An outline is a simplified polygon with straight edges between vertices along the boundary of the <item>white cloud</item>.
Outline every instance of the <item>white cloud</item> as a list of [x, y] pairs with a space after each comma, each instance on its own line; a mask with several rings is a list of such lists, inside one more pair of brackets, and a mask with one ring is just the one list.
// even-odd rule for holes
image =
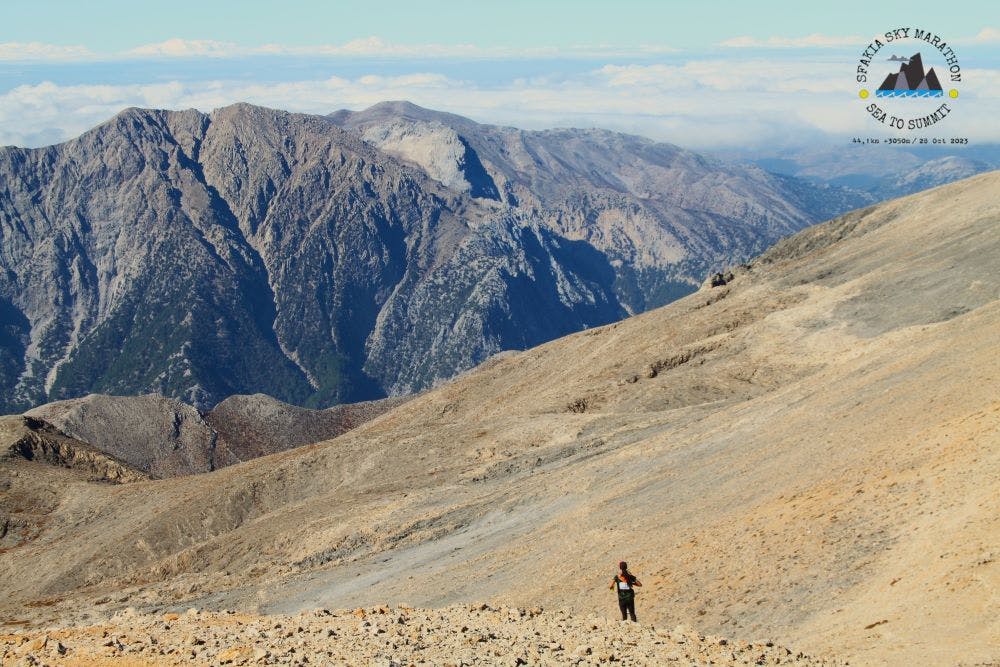
[[837, 48], [864, 45], [868, 43], [862, 36], [829, 36], [816, 33], [801, 37], [787, 37], [773, 36], [763, 40], [748, 36], [740, 36], [721, 41], [718, 46], [734, 48]]
[[5, 42], [0, 44], [0, 61], [62, 61], [94, 58], [95, 54], [84, 46], [65, 46], [34, 42]]
[[469, 43], [449, 44], [401, 44], [389, 42], [377, 36], [371, 36], [338, 44], [326, 44], [307, 46], [293, 46], [271, 43], [253, 47], [244, 47], [233, 43], [202, 40], [171, 39], [164, 42], [137, 47], [119, 55], [128, 58], [159, 57], [240, 57], [258, 55], [285, 56], [349, 57], [360, 58], [376, 57], [405, 58], [490, 58], [507, 59], [565, 57], [581, 57], [661, 54], [677, 50], [665, 45], [642, 45], [619, 47], [609, 45], [557, 47], [546, 46], [517, 48], [499, 47], [484, 47]]
[[[694, 148], [788, 146], [854, 133], [877, 137], [878, 126], [865, 112], [852, 80], [840, 64], [811, 61], [784, 63], [754, 59], [729, 58], [691, 61], [680, 65], [608, 65], [586, 73], [560, 77], [555, 75], [490, 84], [458, 80], [433, 71], [391, 76], [373, 73], [356, 77], [260, 84], [234, 80], [123, 85], [62, 86], [51, 83], [21, 86], [0, 95], [0, 144], [41, 145], [75, 136], [130, 106], [176, 109], [195, 108], [206, 111], [240, 101], [295, 111], [324, 114], [343, 107], [359, 109], [387, 99], [407, 99], [426, 107], [459, 113], [481, 121], [537, 128], [558, 126], [603, 127], [640, 134]], [[1000, 112], [1000, 72], [984, 69], [962, 72], [969, 79], [947, 128], [948, 136], [966, 136], [975, 141], [1000, 141], [995, 119]]]
[[961, 40], [969, 43], [980, 44], [993, 44], [1000, 43], [1000, 29], [989, 27], [985, 27], [977, 35], [967, 40]]
[[515, 52], [508, 49], [484, 49], [471, 44], [462, 44], [446, 45], [438, 44], [408, 45], [391, 43], [375, 36], [352, 40], [341, 45], [323, 45], [296, 47], [274, 44], [270, 44], [250, 50], [255, 54], [343, 57], [477, 57], [488, 55], [511, 55]]
[[652, 55], [676, 52], [674, 48], [661, 44], [620, 46], [608, 45], [586, 45], [562, 47], [543, 46], [518, 48], [480, 46], [468, 43], [452, 44], [401, 44], [389, 42], [376, 35], [339, 44], [325, 44], [306, 46], [295, 46], [273, 43], [251, 46], [217, 40], [172, 38], [159, 42], [141, 45], [124, 51], [109, 53], [98, 53], [82, 46], [62, 46], [33, 42], [29, 43], [9, 42], [0, 44], [0, 61], [29, 61], [40, 60], [69, 62], [83, 60], [130, 60], [135, 61], [170, 58], [239, 58], [251, 56], [288, 56], [342, 58], [413, 58], [432, 59], [441, 58], [542, 59], [559, 57], [576, 58], [611, 57]]
[[483, 49], [470, 44], [442, 45], [437, 44], [407, 45], [390, 43], [376, 36], [352, 40], [340, 45], [332, 44], [305, 46], [291, 46], [273, 43], [250, 47], [234, 43], [211, 40], [189, 40], [174, 38], [161, 42], [139, 46], [119, 54], [115, 57], [127, 59], [211, 57], [232, 58], [260, 55], [281, 56], [362, 57], [471, 57], [487, 55], [510, 55], [515, 52], [504, 49]]
[[617, 87], [641, 86], [658, 88], [667, 91], [684, 91], [689, 94], [697, 94], [701, 91], [741, 91], [789, 94], [798, 93], [851, 92], [855, 90], [853, 80], [845, 74], [842, 64], [809, 61], [783, 62], [777, 67], [774, 61], [761, 59], [739, 60], [722, 59], [690, 61], [682, 65], [607, 65], [596, 72], [607, 79], [608, 85]]
[[971, 68], [962, 70], [963, 83], [962, 96], [966, 93], [965, 87], [968, 87], [968, 91], [978, 99], [987, 99], [1000, 100], [1000, 70], [992, 69]]
[[201, 57], [229, 57], [247, 54], [246, 50], [242, 49], [233, 43], [210, 40], [186, 40], [178, 38], [174, 38], [160, 42], [136, 47], [121, 54], [124, 58]]

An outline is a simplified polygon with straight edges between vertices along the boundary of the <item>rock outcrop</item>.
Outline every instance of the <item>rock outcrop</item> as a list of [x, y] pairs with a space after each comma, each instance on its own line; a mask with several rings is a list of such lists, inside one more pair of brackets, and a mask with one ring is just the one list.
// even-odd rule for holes
[[84, 474], [88, 479], [119, 484], [147, 479], [146, 475], [124, 462], [94, 448], [86, 443], [68, 436], [43, 420], [21, 416], [0, 417], [0, 460], [19, 459], [27, 461], [35, 461], [71, 469]]
[[206, 472], [241, 460], [229, 452], [217, 448], [216, 435], [197, 410], [179, 401], [157, 395], [129, 396], [89, 395], [84, 397], [45, 404], [24, 413], [30, 418], [42, 419], [52, 424], [63, 432], [156, 478]]

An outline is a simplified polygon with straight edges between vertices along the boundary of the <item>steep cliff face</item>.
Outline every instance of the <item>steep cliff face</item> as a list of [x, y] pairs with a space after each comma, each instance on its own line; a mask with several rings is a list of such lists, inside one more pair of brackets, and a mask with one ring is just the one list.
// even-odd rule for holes
[[225, 203], [205, 180], [195, 155], [209, 119], [196, 112], [172, 113], [130, 110], [72, 142], [40, 150], [0, 150], [0, 233], [3, 253], [0, 259], [0, 296], [15, 313], [15, 329], [5, 347], [16, 371], [3, 377], [6, 411], [98, 390], [110, 393], [131, 393], [152, 388], [199, 404], [243, 386], [263, 386], [304, 398], [309, 390], [301, 371], [280, 352], [272, 326], [274, 308], [262, 260], [240, 232]]
[[453, 374], [504, 348], [530, 346], [564, 333], [617, 319], [624, 314], [609, 285], [607, 260], [592, 253], [578, 266], [569, 265], [573, 247], [523, 215], [483, 206], [389, 157], [321, 118], [237, 105], [212, 113], [129, 110], [72, 142], [40, 150], [0, 150], [0, 305], [5, 315], [0, 335], [3, 411], [15, 411], [50, 400], [78, 396], [93, 391], [114, 394], [159, 392], [205, 409], [231, 394], [262, 392], [293, 403], [323, 405], [409, 391]]

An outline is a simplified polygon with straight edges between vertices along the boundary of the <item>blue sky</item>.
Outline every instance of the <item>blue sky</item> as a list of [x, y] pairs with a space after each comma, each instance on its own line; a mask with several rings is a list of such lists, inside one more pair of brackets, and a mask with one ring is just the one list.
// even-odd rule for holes
[[174, 37], [226, 41], [247, 45], [275, 42], [295, 46], [341, 43], [374, 35], [398, 44], [458, 43], [521, 48], [549, 46], [658, 44], [695, 50], [743, 34], [763, 39], [776, 35], [832, 34], [837, 35], [869, 34], [903, 22], [932, 24], [940, 33], [959, 35], [977, 29], [977, 22], [997, 15], [996, 4], [985, 0], [959, 3], [870, 2], [843, 0], [823, 4], [767, 0], [748, 2], [711, 0], [685, 1], [506, 0], [502, 2], [435, 0], [340, 2], [332, 1], [274, 0], [172, 0], [168, 2], [142, 2], [134, 0], [3, 0], [3, 41], [35, 41], [65, 45], [81, 44], [104, 54]]
[[225, 2], [177, 0], [167, 2], [3, 0], [0, 4], [0, 144], [40, 145], [70, 138], [128, 106], [211, 109], [240, 100], [311, 113], [367, 106], [383, 99], [409, 99], [424, 106], [457, 112], [479, 120], [537, 127], [563, 125], [611, 127], [697, 148], [720, 148], [838, 143], [857, 133], [887, 134], [864, 114], [852, 73], [860, 52], [874, 34], [903, 24], [930, 28], [955, 45], [963, 67], [963, 86], [946, 134], [1000, 142], [996, 121], [1000, 98], [1000, 16], [990, 3], [901, 3], [843, 1], [819, 4], [795, 2], [608, 2], [551, 0], [488, 2], [307, 2], [302, 0]]

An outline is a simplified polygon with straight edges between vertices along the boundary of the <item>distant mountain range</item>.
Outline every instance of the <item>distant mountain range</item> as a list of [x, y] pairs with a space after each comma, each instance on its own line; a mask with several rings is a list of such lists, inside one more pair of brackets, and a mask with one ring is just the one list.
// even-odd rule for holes
[[695, 289], [709, 271], [754, 255], [785, 235], [873, 199], [867, 194], [770, 173], [756, 166], [734, 165], [638, 137], [599, 130], [528, 131], [479, 124], [467, 119], [396, 102], [326, 117], [295, 114], [239, 104], [209, 114], [130, 109], [72, 141], [42, 149], [0, 148], [0, 412], [19, 412], [49, 401], [98, 393], [123, 394], [159, 393], [207, 410], [230, 394], [265, 393], [292, 404], [315, 407], [402, 394], [428, 387], [507, 349], [521, 349], [668, 302]]
[[561, 129], [533, 131], [477, 123], [461, 116], [424, 109], [406, 102], [384, 102], [361, 112], [339, 111], [329, 116], [336, 124], [352, 131], [390, 155], [414, 165], [450, 188], [489, 198], [540, 219], [546, 227], [567, 238], [584, 240], [607, 256], [616, 270], [616, 292], [626, 311], [640, 312], [692, 291], [711, 268], [758, 251], [797, 229], [871, 201], [865, 194], [841, 188], [820, 187], [746, 166], [732, 165], [674, 146], [631, 135], [596, 129]]
[[1000, 144], [941, 145], [862, 145], [846, 144], [841, 147], [831, 147], [775, 150], [769, 153], [728, 151], [718, 153], [721, 159], [750, 163], [777, 174], [792, 176], [814, 184], [846, 189], [876, 202], [913, 193], [1000, 168]]

